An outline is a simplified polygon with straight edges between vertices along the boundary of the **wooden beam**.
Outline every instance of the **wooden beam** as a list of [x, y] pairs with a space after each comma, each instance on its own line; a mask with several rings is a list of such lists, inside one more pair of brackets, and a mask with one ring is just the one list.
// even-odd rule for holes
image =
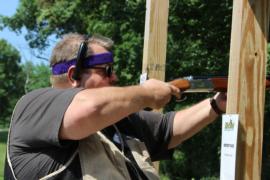
[[265, 99], [265, 80], [266, 72], [267, 50], [267, 42], [269, 22], [269, 13], [270, 5], [269, 0], [234, 0], [233, 7], [233, 13], [231, 39], [229, 73], [227, 110], [227, 114], [239, 114], [240, 120], [238, 139], [238, 143], [236, 169], [236, 179], [241, 179], [250, 180], [261, 179], [262, 144], [263, 138], [264, 103]]
[[147, 0], [146, 5], [146, 13], [144, 41], [143, 59], [143, 63], [142, 72], [147, 73], [149, 78], [153, 78], [158, 79], [164, 81], [165, 79], [165, 72], [166, 56], [167, 36], [168, 16], [169, 4], [169, 0]]
[[[146, 5], [145, 31], [144, 38], [143, 62], [142, 73], [147, 73], [148, 78], [153, 78], [158, 79], [164, 81], [165, 79], [165, 73], [166, 68], [165, 66], [166, 62], [166, 58], [167, 36], [168, 18], [169, 4], [169, 0], [147, 0]], [[159, 162], [154, 162], [154, 166], [158, 172], [159, 170]], [[161, 109], [153, 111], [163, 111]]]

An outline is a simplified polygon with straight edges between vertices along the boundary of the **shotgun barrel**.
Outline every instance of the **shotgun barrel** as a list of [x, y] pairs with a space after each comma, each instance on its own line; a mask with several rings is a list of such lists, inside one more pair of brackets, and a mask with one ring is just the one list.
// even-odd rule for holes
[[[225, 77], [206, 77], [192, 76], [188, 76], [190, 77], [186, 77], [173, 80], [169, 82], [171, 84], [177, 87], [182, 91], [186, 93], [205, 92], [227, 92], [227, 90], [228, 78], [224, 76]], [[266, 89], [269, 90], [270, 88], [270, 76], [267, 76], [266, 79]]]

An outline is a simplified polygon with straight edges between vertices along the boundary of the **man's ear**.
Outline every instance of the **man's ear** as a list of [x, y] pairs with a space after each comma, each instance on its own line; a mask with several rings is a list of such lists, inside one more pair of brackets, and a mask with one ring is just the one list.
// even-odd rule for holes
[[73, 87], [78, 87], [79, 85], [79, 81], [74, 79], [73, 77], [75, 70], [75, 66], [72, 66], [68, 69], [67, 76], [69, 82], [72, 86]]

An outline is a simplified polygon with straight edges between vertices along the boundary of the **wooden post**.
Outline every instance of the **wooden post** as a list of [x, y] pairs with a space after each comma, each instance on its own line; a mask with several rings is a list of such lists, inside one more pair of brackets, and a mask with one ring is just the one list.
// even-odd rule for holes
[[168, 16], [169, 4], [169, 0], [147, 0], [146, 8], [145, 29], [144, 39], [143, 62], [142, 72], [147, 73], [149, 78], [153, 78], [158, 79], [164, 81], [165, 79], [165, 72], [166, 56], [167, 36]]
[[[166, 50], [167, 42], [167, 32], [168, 20], [169, 0], [147, 0], [146, 5], [145, 31], [144, 38], [143, 62], [142, 73], [147, 73], [148, 78], [153, 78], [158, 79], [164, 81], [165, 79]], [[154, 165], [158, 172], [159, 167], [159, 163], [157, 161]], [[154, 111], [162, 111], [162, 109]]]
[[227, 114], [239, 114], [240, 122], [239, 127], [237, 157], [236, 160], [236, 179], [255, 180], [261, 179], [262, 144], [263, 138], [263, 126], [264, 112], [265, 90], [266, 65], [267, 55], [267, 42], [269, 22], [269, 0], [234, 0], [233, 7], [233, 14], [231, 38], [230, 57], [229, 73], [227, 110]]

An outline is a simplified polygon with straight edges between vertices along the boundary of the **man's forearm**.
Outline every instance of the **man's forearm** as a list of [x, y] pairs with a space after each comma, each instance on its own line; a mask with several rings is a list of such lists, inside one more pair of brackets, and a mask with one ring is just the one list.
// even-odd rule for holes
[[181, 111], [178, 111], [175, 116], [173, 124], [173, 135], [168, 148], [172, 148], [175, 147], [198, 132], [207, 125], [215, 120], [218, 116], [211, 107], [209, 99], [207, 99], [191, 107]]
[[140, 86], [118, 87], [108, 87], [84, 90], [77, 94], [66, 111], [60, 132], [60, 138], [65, 139], [81, 139], [102, 129], [117, 122], [130, 114], [138, 111], [146, 107], [154, 108], [158, 108], [162, 107], [169, 102], [172, 94], [179, 94], [177, 87], [172, 87], [166, 83], [155, 80], [149, 80]]

